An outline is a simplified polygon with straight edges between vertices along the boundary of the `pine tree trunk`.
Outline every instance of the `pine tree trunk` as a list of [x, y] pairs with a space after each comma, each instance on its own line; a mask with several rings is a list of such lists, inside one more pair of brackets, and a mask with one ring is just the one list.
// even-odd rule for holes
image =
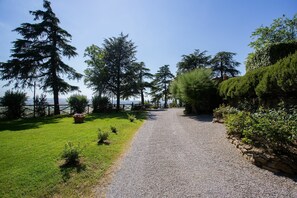
[[142, 88], [141, 90], [141, 103], [143, 107], [144, 105], [144, 94]]
[[59, 93], [57, 88], [55, 87], [53, 88], [54, 102], [54, 115], [60, 115], [59, 100]]

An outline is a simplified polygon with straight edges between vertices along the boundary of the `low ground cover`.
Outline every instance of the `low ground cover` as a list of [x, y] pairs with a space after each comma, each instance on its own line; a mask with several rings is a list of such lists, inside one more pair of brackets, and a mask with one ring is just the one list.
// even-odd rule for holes
[[[56, 117], [7, 121], [0, 121], [0, 138], [1, 142], [0, 147], [0, 197], [49, 197], [55, 195], [66, 197], [81, 195], [90, 195], [92, 188], [98, 181], [103, 174], [120, 155], [127, 146], [135, 133], [144, 121], [145, 114], [137, 114], [137, 120], [131, 123], [128, 119], [127, 114], [123, 113], [97, 114], [87, 115], [84, 123], [75, 125], [72, 117]], [[75, 145], [79, 145], [82, 149], [81, 157], [79, 163], [74, 166], [67, 166], [61, 157], [66, 143], [71, 142]], [[110, 144], [106, 144], [98, 145], [98, 128], [110, 132], [108, 137]], [[111, 131], [111, 126], [116, 127], [118, 132], [113, 134]]]

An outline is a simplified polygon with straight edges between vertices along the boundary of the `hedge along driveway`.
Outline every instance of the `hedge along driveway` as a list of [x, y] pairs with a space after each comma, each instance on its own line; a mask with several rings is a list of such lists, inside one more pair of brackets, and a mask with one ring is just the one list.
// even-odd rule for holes
[[[66, 196], [89, 195], [93, 186], [111, 164], [122, 152], [132, 138], [134, 134], [144, 121], [139, 119], [133, 123], [128, 120], [126, 113], [115, 113], [111, 114], [96, 114], [87, 116], [85, 124], [74, 124], [72, 117], [57, 117], [8, 121], [1, 121], [0, 124], [0, 189], [0, 197], [44, 197], [56, 195]], [[65, 145], [69, 141], [84, 147], [82, 161], [80, 167], [62, 167], [63, 161], [60, 157]], [[119, 131], [118, 135], [110, 133], [111, 145], [97, 145], [98, 127], [105, 131], [110, 131], [110, 126], [116, 127]], [[142, 120], [145, 117], [141, 115]]]

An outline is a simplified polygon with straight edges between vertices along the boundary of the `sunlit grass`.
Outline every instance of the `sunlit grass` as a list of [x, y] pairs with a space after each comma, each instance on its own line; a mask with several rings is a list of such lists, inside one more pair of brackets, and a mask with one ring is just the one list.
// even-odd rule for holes
[[[81, 124], [74, 124], [72, 117], [56, 117], [40, 119], [31, 119], [15, 121], [0, 121], [0, 197], [47, 197], [55, 195], [67, 196], [90, 195], [92, 188], [102, 176], [105, 170], [118, 158], [130, 141], [137, 130], [141, 125], [143, 120], [139, 119], [135, 122], [130, 122], [127, 117], [126, 113], [113, 113], [111, 114], [95, 114], [87, 116], [85, 123]], [[65, 145], [69, 141], [84, 147], [81, 160], [80, 167], [63, 167], [63, 162], [61, 155]], [[97, 145], [98, 128], [107, 131], [111, 131], [110, 126], [115, 126], [118, 130], [118, 134], [110, 133], [109, 136], [110, 145]], [[138, 116], [143, 118], [143, 114]]]

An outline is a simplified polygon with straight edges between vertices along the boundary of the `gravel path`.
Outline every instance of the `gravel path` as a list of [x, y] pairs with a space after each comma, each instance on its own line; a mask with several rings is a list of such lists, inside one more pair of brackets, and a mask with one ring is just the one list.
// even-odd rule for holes
[[219, 124], [215, 124], [211, 122], [211, 117], [207, 116], [189, 117], [183, 116], [182, 109], [170, 109], [166, 111], [158, 111], [152, 112], [149, 120], [145, 123], [136, 136], [130, 150], [122, 162], [118, 171], [116, 172], [111, 184], [108, 188], [107, 197], [125, 197], [129, 198], [136, 197], [270, 197], [297, 197], [297, 182], [285, 177], [277, 176], [270, 172], [259, 168], [251, 164], [244, 159], [232, 144], [227, 141], [223, 125]]

